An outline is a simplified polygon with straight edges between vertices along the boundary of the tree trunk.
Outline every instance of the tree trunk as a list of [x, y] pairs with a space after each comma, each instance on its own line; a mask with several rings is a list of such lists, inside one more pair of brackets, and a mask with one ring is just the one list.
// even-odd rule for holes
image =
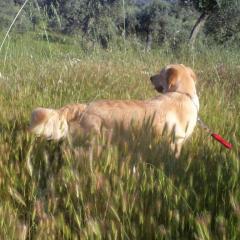
[[194, 26], [191, 32], [189, 39], [189, 43], [193, 46], [195, 42], [197, 36], [201, 29], [204, 25], [206, 21], [209, 16], [210, 15], [206, 12], [203, 12], [197, 20], [197, 21]]

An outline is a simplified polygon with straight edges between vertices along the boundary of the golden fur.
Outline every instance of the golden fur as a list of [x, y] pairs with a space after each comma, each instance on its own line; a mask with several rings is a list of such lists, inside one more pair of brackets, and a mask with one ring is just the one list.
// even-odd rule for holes
[[164, 128], [170, 136], [173, 132], [174, 137], [171, 141], [171, 146], [175, 153], [175, 157], [179, 157], [183, 143], [192, 133], [197, 121], [199, 104], [195, 86], [196, 76], [192, 69], [181, 64], [169, 65], [163, 69], [156, 75], [151, 77], [150, 79], [156, 90], [163, 93], [163, 94], [152, 99], [144, 100], [101, 100], [92, 102], [88, 104], [76, 104], [68, 105], [58, 110], [42, 108], [38, 108], [33, 111], [29, 130], [38, 135], [42, 135], [50, 139], [54, 139], [58, 140], [65, 137], [69, 134], [74, 135], [74, 131], [70, 131], [71, 122], [84, 134], [92, 132], [100, 133], [101, 129], [105, 130], [110, 135], [116, 124], [121, 124], [126, 130], [133, 123], [140, 128], [146, 119], [152, 118], [152, 126], [158, 135], [162, 135]]

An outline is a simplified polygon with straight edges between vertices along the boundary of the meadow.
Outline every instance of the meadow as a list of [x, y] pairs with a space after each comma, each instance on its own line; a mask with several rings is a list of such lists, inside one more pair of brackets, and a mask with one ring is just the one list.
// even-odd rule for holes
[[[9, 36], [0, 54], [0, 239], [162, 239], [240, 239], [240, 168], [239, 164], [240, 148], [240, 72], [239, 49], [201, 45], [192, 50], [187, 46], [173, 50], [167, 46], [147, 52], [139, 43], [128, 43], [110, 46], [108, 50], [90, 46], [84, 48], [75, 38], [67, 38], [61, 42], [51, 39], [47, 41], [31, 34]], [[84, 140], [74, 147], [67, 140], [59, 143], [43, 140], [27, 133], [31, 111], [38, 106], [57, 108], [69, 103], [88, 102], [98, 99], [143, 99], [150, 98], [158, 94], [150, 84], [149, 76], [170, 63], [183, 63], [192, 67], [198, 76], [197, 88], [200, 101], [200, 116], [214, 131], [221, 134], [233, 144], [233, 150], [227, 150], [209, 136], [204, 130], [197, 126], [192, 136], [185, 145], [180, 159], [176, 160], [164, 143], [148, 130], [131, 132], [120, 141], [106, 148], [98, 155], [97, 145], [90, 149], [84, 146]], [[78, 148], [85, 152], [80, 157], [76, 153]]]

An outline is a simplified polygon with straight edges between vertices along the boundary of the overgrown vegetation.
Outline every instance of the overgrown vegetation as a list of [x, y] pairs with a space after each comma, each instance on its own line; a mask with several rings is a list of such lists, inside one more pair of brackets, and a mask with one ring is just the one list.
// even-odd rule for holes
[[[2, 51], [0, 61], [0, 199], [0, 239], [7, 239], [231, 239], [239, 239], [240, 210], [239, 147], [240, 98], [238, 93], [240, 72], [239, 63], [239, 50], [216, 48], [207, 49], [203, 46], [199, 46], [198, 51], [187, 48], [172, 51], [167, 47], [150, 52], [145, 52], [141, 45], [132, 44], [126, 45], [126, 52], [120, 47], [112, 46], [111, 51], [106, 51], [96, 47], [94, 51], [79, 46], [73, 38], [66, 39], [65, 43], [48, 42], [31, 34], [11, 37], [7, 41]], [[179, 62], [194, 68], [199, 78], [197, 87], [201, 105], [200, 115], [215, 131], [220, 133], [234, 144], [233, 151], [228, 151], [214, 141], [202, 129], [197, 128], [186, 144], [181, 158], [176, 161], [162, 141], [147, 130], [136, 132], [130, 132], [110, 147], [105, 148], [99, 155], [98, 148], [103, 146], [103, 140], [90, 149], [85, 146], [84, 139], [74, 149], [68, 141], [60, 143], [50, 142], [30, 136], [26, 131], [31, 110], [37, 106], [58, 107], [68, 103], [87, 102], [100, 98], [143, 99], [157, 95], [150, 85], [149, 74], [157, 71], [166, 64]]]
[[[239, 5], [225, 4], [234, 1], [165, 1], [161, 0], [117, 1], [87, 1], [83, 0], [55, 1], [50, 0], [40, 1], [35, 0], [28, 3], [21, 13], [0, 51], [0, 232], [0, 239], [218, 239], [240, 239], [240, 169], [239, 165], [240, 147], [239, 135], [240, 131], [240, 95], [239, 28], [240, 24]], [[182, 155], [179, 160], [175, 160], [163, 140], [150, 131], [149, 125], [140, 131], [119, 132], [119, 138], [110, 146], [106, 147], [104, 139], [100, 139], [94, 146], [89, 147], [84, 138], [74, 143], [68, 140], [58, 143], [44, 140], [28, 134], [27, 129], [32, 109], [40, 106], [57, 108], [69, 103], [88, 102], [98, 99], [143, 99], [150, 98], [158, 94], [150, 84], [149, 76], [170, 63], [183, 63], [192, 67], [199, 77], [197, 88], [200, 99], [200, 116], [214, 131], [221, 134], [235, 146], [231, 151], [224, 149], [198, 126], [185, 145]], [[0, 2], [0, 39], [4, 39], [4, 36], [20, 6], [25, 1], [18, 0], [4, 1]], [[206, 11], [208, 15], [211, 10], [194, 48], [187, 45], [191, 30], [201, 13]]]

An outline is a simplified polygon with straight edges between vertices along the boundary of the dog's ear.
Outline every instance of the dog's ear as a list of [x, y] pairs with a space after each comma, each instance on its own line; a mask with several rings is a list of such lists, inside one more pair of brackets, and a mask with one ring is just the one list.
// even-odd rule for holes
[[197, 81], [197, 77], [193, 70], [189, 67], [187, 67], [187, 69], [191, 77], [194, 81], [196, 84]]
[[166, 70], [166, 78], [168, 87], [168, 91], [175, 91], [176, 86], [178, 78], [178, 71], [174, 68], [170, 68]]

